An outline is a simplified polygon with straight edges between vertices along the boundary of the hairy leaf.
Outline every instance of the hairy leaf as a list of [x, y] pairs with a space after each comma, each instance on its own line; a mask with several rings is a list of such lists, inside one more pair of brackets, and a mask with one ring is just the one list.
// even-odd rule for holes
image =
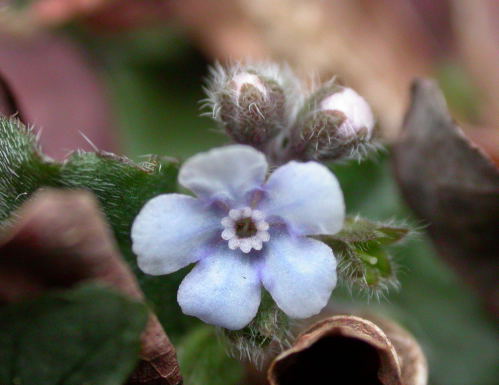
[[39, 150], [36, 139], [31, 130], [27, 128], [19, 121], [15, 119], [8, 119], [0, 116], [0, 221], [6, 220], [12, 211], [18, 207], [36, 190], [42, 186], [57, 186], [60, 166], [45, 158]]
[[72, 155], [63, 166], [60, 175], [61, 185], [65, 187], [86, 189], [92, 191], [98, 198], [107, 217], [113, 228], [116, 238], [122, 247], [130, 247], [129, 233], [132, 222], [146, 201], [159, 194], [176, 190], [177, 164], [172, 162], [154, 158], [142, 164], [136, 164], [124, 157], [119, 157], [113, 154], [103, 153], [77, 152]]
[[39, 149], [33, 132], [16, 119], [10, 119], [0, 116], [0, 222], [5, 224], [11, 213], [38, 189], [49, 186], [72, 189], [87, 189], [95, 194], [112, 228], [121, 251], [134, 270], [146, 296], [156, 308], [159, 319], [164, 322], [168, 317], [168, 323], [172, 328], [177, 320], [180, 328], [194, 321], [180, 315], [180, 311], [176, 302], [176, 290], [184, 274], [183, 272], [163, 277], [145, 276], [138, 268], [131, 250], [130, 229], [135, 217], [146, 202], [156, 195], [175, 191], [177, 186], [176, 182], [178, 163], [172, 160], [153, 157], [144, 162], [137, 164], [126, 158], [103, 152], [94, 153], [86, 152], [75, 152], [63, 163], [54, 162], [43, 155]]
[[88, 152], [76, 152], [63, 163], [57, 163], [44, 156], [39, 149], [33, 132], [17, 120], [0, 117], [0, 220], [5, 220], [10, 214], [17, 207], [38, 188], [48, 186], [84, 189], [92, 191], [98, 198], [119, 242], [129, 244], [128, 236], [131, 222], [146, 201], [158, 194], [176, 190], [177, 163], [169, 159], [152, 158], [145, 162], [137, 164], [126, 158], [103, 152], [94, 153]]

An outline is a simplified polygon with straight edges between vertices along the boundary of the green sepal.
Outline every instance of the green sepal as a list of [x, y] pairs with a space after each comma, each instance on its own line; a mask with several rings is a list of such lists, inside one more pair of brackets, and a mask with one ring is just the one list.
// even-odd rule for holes
[[372, 295], [378, 295], [390, 287], [398, 287], [398, 281], [396, 275], [396, 264], [386, 247], [401, 241], [412, 233], [408, 227], [388, 223], [374, 222], [358, 217], [347, 217], [343, 229], [335, 235], [319, 236], [318, 238], [332, 248], [338, 261], [338, 273], [339, 281], [348, 286], [358, 288]]

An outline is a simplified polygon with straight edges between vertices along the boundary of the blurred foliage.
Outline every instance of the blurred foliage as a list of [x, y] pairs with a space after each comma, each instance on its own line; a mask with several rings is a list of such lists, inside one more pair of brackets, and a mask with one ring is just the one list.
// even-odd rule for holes
[[140, 336], [147, 322], [148, 314], [146, 307], [142, 304], [131, 300], [113, 291], [93, 285], [84, 285], [68, 291], [50, 293], [33, 300], [1, 307], [0, 312], [0, 384], [42, 385], [70, 385], [93, 384], [121, 385], [135, 366], [140, 346]]
[[213, 327], [206, 325], [201, 325], [188, 333], [177, 345], [177, 355], [184, 378], [185, 383], [189, 385], [235, 385], [239, 382], [243, 374], [242, 367], [238, 361], [228, 355], [225, 347], [219, 340]]
[[[212, 132], [214, 125], [208, 118], [199, 118], [198, 101], [204, 97], [201, 90], [203, 79], [207, 72], [207, 62], [171, 30], [146, 32], [95, 39], [88, 35], [82, 40], [102, 63], [104, 75], [110, 87], [125, 140], [126, 153], [135, 157], [145, 153], [185, 157], [225, 142], [225, 138]], [[497, 378], [498, 343], [493, 323], [481, 308], [479, 300], [437, 257], [427, 239], [421, 236], [395, 248], [393, 253], [399, 266], [400, 292], [390, 292], [386, 301], [370, 302], [370, 306], [380, 308], [406, 325], [420, 340], [430, 360], [431, 385], [491, 385]], [[349, 213], [380, 221], [410, 219], [411, 215], [400, 201], [390, 170], [388, 154], [382, 154], [376, 159], [359, 164], [353, 163], [333, 167], [343, 187]], [[333, 294], [333, 301], [343, 302], [348, 301], [366, 302], [366, 297], [352, 295], [346, 290], [337, 289]], [[166, 330], [176, 338], [179, 334], [174, 325], [164, 324]], [[184, 363], [184, 373], [188, 374], [192, 364]], [[449, 81], [458, 87], [460, 79]], [[411, 220], [421, 227], [425, 225]]]
[[208, 72], [208, 62], [197, 52], [186, 48], [185, 42], [177, 38], [173, 31], [157, 29], [98, 37], [78, 31], [79, 35], [102, 64], [110, 90], [124, 143], [125, 151], [129, 156], [138, 157], [147, 154], [157, 154], [180, 158], [184, 158], [194, 153], [219, 145], [228, 141], [218, 130], [215, 123], [210, 118], [199, 118], [201, 101], [205, 96], [202, 89]]
[[21, 9], [33, 3], [33, 0], [11, 0], [7, 2], [9, 2], [9, 6], [13, 7], [15, 9]]

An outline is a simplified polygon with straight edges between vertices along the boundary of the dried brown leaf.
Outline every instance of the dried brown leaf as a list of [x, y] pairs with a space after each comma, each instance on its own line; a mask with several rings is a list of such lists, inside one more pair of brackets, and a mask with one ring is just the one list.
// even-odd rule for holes
[[499, 170], [481, 149], [468, 140], [461, 130], [453, 121], [448, 112], [444, 98], [437, 86], [429, 80], [419, 80], [414, 83], [412, 91], [412, 102], [406, 117], [402, 134], [393, 152], [393, 159], [396, 176], [404, 198], [415, 213], [429, 224], [427, 230], [439, 253], [461, 273], [463, 279], [476, 287], [493, 314], [499, 314], [499, 289], [497, 285], [499, 245], [497, 241], [497, 232], [499, 228]]
[[407, 385], [426, 385], [428, 380], [428, 364], [424, 352], [414, 337], [410, 333], [395, 322], [386, 318], [375, 315], [372, 313], [361, 313], [362, 317], [374, 323], [381, 328], [393, 345], [397, 353], [400, 362], [401, 372], [402, 384]]
[[350, 315], [340, 315], [325, 319], [315, 324], [299, 336], [292, 347], [279, 355], [272, 363], [268, 371], [268, 378], [271, 385], [317, 384], [316, 385], [333, 383], [340, 385], [344, 384], [387, 385], [402, 385], [401, 368], [398, 354], [391, 341], [381, 329], [371, 321]]

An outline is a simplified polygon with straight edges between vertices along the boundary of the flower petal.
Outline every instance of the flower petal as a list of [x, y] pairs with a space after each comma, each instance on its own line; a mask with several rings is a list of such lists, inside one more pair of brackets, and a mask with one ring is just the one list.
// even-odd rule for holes
[[156, 197], [147, 202], [133, 222], [131, 233], [134, 253], [138, 256], [138, 265], [146, 274], [158, 275], [171, 273], [189, 264], [197, 261], [200, 257], [199, 252], [203, 245], [221, 229], [220, 220], [199, 201], [192, 197], [180, 194], [164, 194]]
[[268, 166], [264, 155], [251, 147], [242, 145], [232, 145], [213, 150], [193, 156], [185, 162], [180, 171], [178, 179], [180, 184], [189, 189], [202, 198], [212, 198], [215, 196], [224, 196], [229, 199], [240, 200], [246, 192], [261, 185], [264, 181]]
[[322, 242], [304, 237], [293, 237], [286, 235], [277, 235], [273, 234], [264, 251], [264, 260], [261, 273], [263, 285], [268, 290], [278, 306], [289, 316], [293, 318], [307, 318], [320, 312], [326, 305], [336, 284], [336, 260], [331, 249]]
[[257, 269], [248, 255], [231, 250], [225, 245], [213, 249], [213, 254], [201, 260], [185, 278], [180, 285], [177, 298], [182, 310], [186, 314], [198, 317], [205, 322], [232, 330], [240, 329], [247, 325], [256, 315], [260, 302], [260, 282]]
[[275, 215], [283, 218], [295, 233], [302, 235], [325, 234], [334, 234], [342, 228], [345, 215], [345, 206], [342, 192], [336, 177], [324, 166], [316, 162], [309, 162], [303, 163], [292, 161], [278, 168], [270, 177], [264, 188], [268, 194], [267, 199], [261, 202], [259, 209], [265, 212], [269, 216]]

